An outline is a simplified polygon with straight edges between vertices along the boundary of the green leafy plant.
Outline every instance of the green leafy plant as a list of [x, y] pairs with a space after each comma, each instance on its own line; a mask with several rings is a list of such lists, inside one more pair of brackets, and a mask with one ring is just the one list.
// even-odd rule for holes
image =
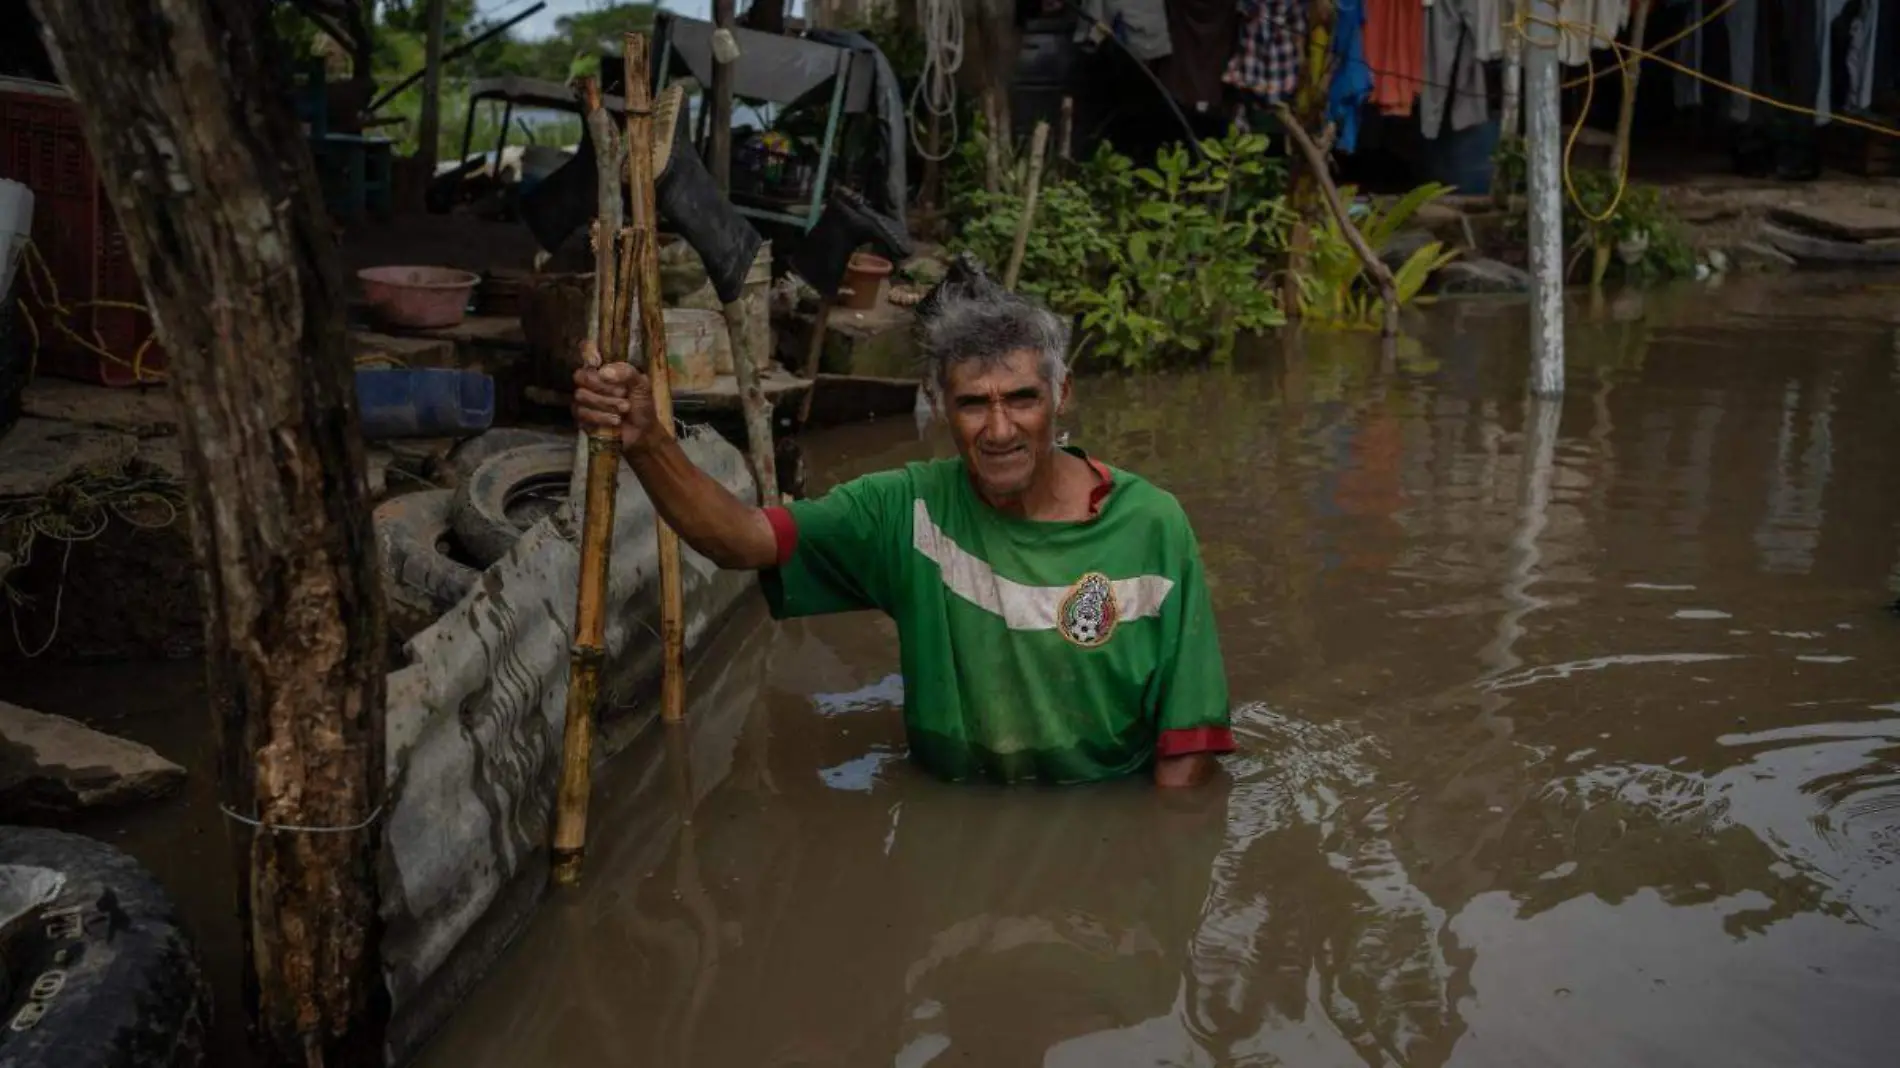
[[[1105, 144], [1079, 163], [1050, 162], [1017, 287], [1078, 321], [1078, 361], [1139, 370], [1182, 358], [1225, 358], [1240, 336], [1285, 324], [1286, 318], [1273, 277], [1284, 261], [1294, 218], [1285, 201], [1285, 163], [1270, 154], [1266, 136], [1238, 132], [1202, 144], [1198, 155], [1179, 145], [1164, 149], [1144, 168]], [[1002, 191], [986, 192], [980, 184], [989, 133], [978, 123], [947, 170], [960, 190], [951, 205], [957, 248], [970, 251], [1000, 272], [1010, 253], [1023, 204], [1021, 175], [1028, 163], [1013, 146], [1000, 146]], [[1315, 268], [1300, 284], [1303, 311], [1321, 325], [1363, 326], [1376, 320], [1376, 298], [1336, 223], [1315, 226]], [[1367, 216], [1361, 227], [1375, 247], [1382, 245], [1424, 205], [1450, 188], [1428, 185]], [[1433, 242], [1413, 254], [1396, 273], [1401, 300], [1409, 303], [1452, 254]]]
[[1062, 304], [1078, 308], [1088, 357], [1136, 369], [1171, 354], [1228, 354], [1238, 334], [1284, 324], [1285, 317], [1272, 290], [1262, 283], [1262, 251], [1283, 246], [1286, 229], [1283, 201], [1266, 199], [1239, 211], [1234, 206], [1242, 185], [1265, 176], [1266, 139], [1254, 134], [1204, 144], [1205, 158], [1194, 158], [1180, 145], [1161, 151], [1152, 168], [1103, 167], [1103, 195], [1114, 204], [1133, 207], [1119, 217], [1116, 239], [1109, 244], [1109, 265], [1100, 285], [1061, 293]]
[[[1381, 298], [1337, 221], [1329, 214], [1314, 228], [1307, 275], [1298, 279], [1304, 320], [1314, 326], [1355, 329], [1371, 328], [1382, 317]], [[1384, 208], [1375, 205], [1355, 223], [1370, 247], [1382, 249], [1424, 206], [1452, 191], [1450, 186], [1430, 183], [1417, 187]], [[1401, 306], [1414, 302], [1431, 275], [1457, 256], [1457, 250], [1446, 250], [1441, 242], [1431, 241], [1413, 251], [1394, 273], [1396, 296]], [[1341, 198], [1350, 201], [1355, 191], [1350, 187], [1342, 188]]]
[[1571, 173], [1570, 186], [1572, 194], [1565, 201], [1565, 230], [1579, 260], [1586, 252], [1592, 256], [1590, 283], [1600, 286], [1612, 268], [1619, 270], [1624, 281], [1645, 282], [1659, 279], [1694, 275], [1697, 257], [1681, 233], [1679, 222], [1663, 202], [1659, 189], [1625, 182], [1620, 189], [1616, 176], [1606, 171], [1584, 170]]
[[[1040, 193], [1035, 222], [1027, 239], [1019, 289], [1061, 311], [1066, 291], [1087, 285], [1097, 268], [1112, 255], [1112, 238], [1109, 222], [1086, 191], [1074, 181], [1060, 181], [1044, 186]], [[959, 235], [960, 245], [1000, 273], [1011, 252], [1024, 205], [1023, 197], [1011, 192], [988, 193], [979, 186], [965, 193], [959, 209], [964, 220]]]

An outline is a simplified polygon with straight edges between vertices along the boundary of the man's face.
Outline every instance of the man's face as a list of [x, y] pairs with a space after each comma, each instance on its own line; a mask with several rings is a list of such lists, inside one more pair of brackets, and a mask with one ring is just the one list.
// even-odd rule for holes
[[943, 404], [955, 443], [985, 501], [999, 506], [1017, 501], [1049, 463], [1054, 449], [1055, 418], [1066, 401], [1067, 383], [1058, 397], [1041, 375], [1037, 353], [1018, 349], [1001, 361], [989, 364], [967, 363], [950, 368]]

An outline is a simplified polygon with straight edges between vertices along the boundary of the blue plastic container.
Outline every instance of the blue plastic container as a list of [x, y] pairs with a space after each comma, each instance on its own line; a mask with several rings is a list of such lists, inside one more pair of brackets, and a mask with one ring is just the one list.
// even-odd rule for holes
[[355, 371], [356, 392], [363, 436], [367, 440], [413, 437], [465, 436], [481, 432], [492, 425], [495, 412], [495, 388], [491, 377], [479, 372], [451, 369], [365, 369]]

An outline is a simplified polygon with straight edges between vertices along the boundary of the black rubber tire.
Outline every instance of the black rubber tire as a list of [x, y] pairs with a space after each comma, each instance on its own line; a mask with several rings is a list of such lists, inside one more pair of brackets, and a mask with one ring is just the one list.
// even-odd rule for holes
[[37, 904], [9, 917], [0, 940], [0, 956], [4, 956], [4, 1023], [0, 1023], [0, 1068], [194, 1068], [202, 1064], [211, 1003], [192, 944], [178, 926], [174, 904], [152, 876], [128, 855], [90, 838], [46, 829], [0, 827], [0, 863], [17, 873], [13, 889], [60, 880]]
[[378, 506], [373, 515], [384, 576], [390, 592], [437, 616], [460, 602], [480, 579], [480, 572], [448, 556], [442, 546], [451, 534], [450, 516], [456, 494], [449, 490], [428, 490], [391, 499]]
[[564, 496], [573, 471], [575, 444], [570, 441], [508, 449], [481, 462], [457, 490], [450, 520], [457, 539], [468, 556], [486, 567], [505, 556], [528, 527], [509, 516], [509, 504], [527, 489], [560, 487], [556, 492]]
[[450, 488], [459, 487], [482, 462], [500, 452], [515, 448], [571, 442], [572, 436], [549, 431], [517, 427], [501, 427], [491, 429], [457, 444], [435, 469], [433, 475], [435, 483]]

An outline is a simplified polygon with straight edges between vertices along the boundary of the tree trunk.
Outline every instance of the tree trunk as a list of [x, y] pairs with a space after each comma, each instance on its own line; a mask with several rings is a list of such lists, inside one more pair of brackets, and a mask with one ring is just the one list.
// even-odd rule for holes
[[123, 0], [109, 4], [33, 0], [58, 71], [81, 105], [88, 144], [127, 238], [167, 353], [181, 424], [191, 517], [205, 591], [208, 672], [214, 698], [222, 800], [230, 812], [248, 976], [247, 1001], [266, 1064], [380, 1066], [388, 1001], [378, 961], [380, 931], [375, 865], [385, 773], [383, 732], [384, 624], [336, 250], [323, 220], [309, 150], [289, 108], [282, 57], [265, 21], [269, 7], [247, 0]]

